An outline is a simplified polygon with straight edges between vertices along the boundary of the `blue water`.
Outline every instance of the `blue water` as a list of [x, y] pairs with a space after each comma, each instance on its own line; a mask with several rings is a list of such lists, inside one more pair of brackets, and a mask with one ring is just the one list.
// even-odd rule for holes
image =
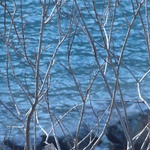
[[[50, 88], [49, 92], [39, 104], [37, 108], [38, 112], [39, 120], [43, 127], [44, 128], [50, 129], [50, 121], [48, 112], [44, 108], [46, 105], [45, 99], [48, 99], [52, 111], [57, 117], [61, 117], [70, 109], [75, 105], [79, 105], [78, 109], [74, 109], [62, 120], [73, 130], [78, 121], [82, 100], [72, 77], [65, 67], [68, 68], [67, 55], [69, 38], [66, 39], [59, 48], [54, 60], [54, 64], [50, 71], [51, 82], [49, 79]], [[120, 70], [119, 79], [120, 84], [124, 100], [131, 103], [140, 100], [137, 89], [137, 83], [132, 74], [139, 80], [149, 69], [149, 62], [148, 53], [143, 34], [142, 26], [139, 17], [137, 17], [132, 29], [124, 52], [123, 59]], [[72, 69], [83, 95], [85, 96], [88, 87], [92, 79], [95, 75], [98, 69], [89, 40], [86, 35], [82, 31], [84, 30], [83, 23], [80, 22], [74, 42], [72, 46], [70, 60]], [[0, 55], [0, 100], [13, 112], [17, 114], [16, 110], [13, 104], [13, 100], [15, 101], [21, 114], [21, 118], [25, 121], [25, 115], [30, 108], [30, 104], [26, 96], [19, 86], [15, 78], [11, 69], [11, 65], [9, 63], [8, 75], [13, 96], [12, 100], [7, 84], [6, 67], [6, 48], [2, 38], [4, 31], [2, 6], [0, 9], [0, 48], [1, 52]], [[23, 3], [24, 24], [26, 21], [26, 25], [24, 33], [26, 40], [26, 52], [28, 57], [33, 64], [35, 61], [35, 56], [38, 49], [39, 33], [41, 21], [41, 7], [39, 3], [28, 0]], [[103, 112], [110, 103], [110, 96], [100, 73], [99, 73], [92, 87], [88, 101], [85, 116], [86, 123], [91, 124], [96, 120], [93, 112], [91, 108], [91, 104], [93, 106], [96, 112]], [[9, 47], [10, 55], [15, 74], [21, 84], [25, 87], [29, 89], [30, 93], [34, 95], [35, 87], [35, 80], [32, 69], [26, 62], [22, 54], [24, 54], [23, 50], [15, 38], [12, 43], [17, 48], [16, 52]], [[127, 1], [120, 4], [120, 5], [123, 10], [127, 20], [123, 17], [122, 16], [120, 7], [117, 9], [112, 38], [111, 50], [118, 58], [120, 55], [122, 46], [128, 29], [127, 19], [130, 22], [133, 16], [131, 3]], [[51, 44], [51, 46], [42, 53], [40, 62], [41, 76], [43, 78], [59, 40], [58, 23], [57, 17], [55, 15], [51, 21], [45, 27], [42, 46], [44, 48]], [[96, 48], [99, 53], [98, 58], [100, 63], [104, 63], [104, 59], [106, 59], [106, 51], [102, 46], [102, 37], [97, 24], [93, 20], [89, 15], [85, 7], [82, 2], [78, 2], [80, 7], [83, 9], [83, 16], [95, 43]], [[20, 132], [17, 128], [9, 129], [7, 126], [12, 126], [23, 125], [2, 105], [0, 105], [0, 112], [1, 116], [0, 123], [1, 141], [4, 137], [5, 133], [9, 135]], [[69, 26], [70, 11], [73, 4], [71, 1], [62, 7], [61, 29], [65, 34]], [[141, 85], [142, 96], [148, 101], [150, 96], [149, 90], [150, 90], [149, 76], [147, 76]], [[114, 89], [115, 78], [112, 67], [108, 65], [106, 76], [112, 93]], [[15, 18], [16, 25], [19, 33], [21, 30], [21, 21], [19, 17], [20, 10], [19, 5], [19, 1], [17, 1], [18, 9]], [[96, 3], [96, 7], [100, 15], [102, 12], [102, 3], [97, 0]], [[8, 36], [10, 19], [7, 13], [7, 38]], [[7, 6], [13, 13], [13, 3], [8, 2]], [[10, 37], [14, 39], [15, 33], [13, 28]], [[52, 3], [49, 8], [48, 15], [52, 10], [54, 4]], [[120, 98], [119, 93], [117, 93], [116, 100], [120, 103]], [[109, 20], [106, 29], [109, 35]], [[91, 9], [91, 14], [95, 13]], [[75, 13], [76, 17], [80, 17]], [[73, 29], [75, 29], [75, 25], [73, 25]], [[116, 61], [113, 59], [114, 65]], [[143, 13], [144, 6], [141, 12]]]

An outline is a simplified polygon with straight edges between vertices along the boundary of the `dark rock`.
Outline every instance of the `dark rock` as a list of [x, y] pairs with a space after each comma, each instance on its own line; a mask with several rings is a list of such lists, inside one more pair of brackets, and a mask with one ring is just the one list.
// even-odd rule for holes
[[[132, 138], [142, 131], [147, 124], [148, 122], [148, 109], [146, 109], [142, 111], [137, 111], [138, 107], [136, 107], [134, 106], [127, 110], [128, 114], [129, 112], [128, 119], [128, 123], [130, 130], [131, 136]], [[126, 149], [127, 143], [127, 142], [123, 129], [119, 120], [116, 122], [111, 122], [107, 129], [106, 135], [109, 141], [111, 141], [112, 144], [113, 150], [121, 150]], [[134, 146], [135, 150], [140, 150], [141, 147], [144, 141], [145, 140], [148, 133], [148, 132], [145, 128], [145, 131], [141, 134], [140, 135], [138, 139], [132, 141]], [[148, 140], [145, 144], [144, 149], [147, 149], [148, 144]], [[136, 110], [136, 113], [133, 111]], [[124, 117], [123, 120], [125, 120]], [[132, 111], [129, 110], [131, 109]]]
[[24, 146], [17, 145], [13, 142], [8, 139], [9, 140], [5, 140], [4, 142], [4, 146], [5, 144], [6, 146], [11, 148], [13, 150], [24, 150]]
[[[96, 142], [97, 138], [94, 134], [89, 135], [89, 136], [87, 136], [89, 132], [91, 131], [85, 129], [83, 131], [82, 129], [80, 133], [79, 131], [79, 134], [78, 138], [76, 142], [80, 142], [82, 139], [83, 141], [82, 140], [81, 144], [78, 145], [78, 150], [82, 150], [86, 147], [87, 150], [90, 149], [91, 146]], [[57, 137], [59, 144], [62, 150], [70, 150], [74, 145], [75, 140], [74, 140], [75, 138], [75, 134], [71, 135], [73, 136], [69, 135], [66, 137]], [[44, 135], [40, 136], [42, 137], [42, 139], [41, 143], [37, 146], [37, 150], [40, 150], [40, 147], [44, 147], [46, 146], [45, 142], [46, 140], [46, 136]], [[55, 140], [53, 136], [49, 136], [47, 140], [47, 143], [51, 144], [52, 142], [57, 149], [57, 146]], [[86, 138], [85, 138], [86, 136], [88, 137]]]
[[111, 141], [113, 143], [113, 147], [115, 148], [112, 148], [116, 150], [119, 149], [124, 149], [122, 148], [126, 147], [126, 139], [120, 124], [120, 122], [119, 122], [116, 124], [108, 126], [107, 130], [106, 135], [109, 141]]
[[[70, 148], [68, 144], [66, 139], [63, 137], [61, 138], [60, 136], [58, 139], [57, 137], [60, 146], [62, 150], [70, 150]], [[42, 135], [41, 138], [42, 136], [42, 142], [41, 140], [40, 144], [37, 145], [37, 150], [40, 150], [46, 146], [48, 144], [45, 144], [46, 139], [46, 135]], [[55, 143], [55, 138], [53, 136], [49, 136], [47, 142], [47, 143], [51, 144], [52, 142], [57, 149], [56, 141]]]

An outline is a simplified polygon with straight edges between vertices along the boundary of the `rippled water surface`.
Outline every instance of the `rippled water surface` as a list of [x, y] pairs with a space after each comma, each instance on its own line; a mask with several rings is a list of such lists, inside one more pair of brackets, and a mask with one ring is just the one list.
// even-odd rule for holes
[[[13, 39], [13, 43], [17, 50], [16, 52], [10, 48], [9, 50], [12, 63], [9, 66], [9, 77], [13, 98], [12, 100], [7, 84], [6, 67], [6, 48], [2, 39], [2, 35], [4, 32], [4, 22], [3, 18], [4, 12], [0, 7], [0, 31], [1, 35], [0, 44], [0, 99], [10, 110], [16, 114], [16, 109], [12, 102], [14, 99], [21, 113], [21, 117], [25, 119], [25, 115], [29, 108], [30, 104], [14, 77], [10, 66], [13, 65], [15, 74], [24, 87], [27, 83], [30, 94], [34, 94], [35, 86], [33, 71], [25, 61], [24, 57], [20, 56], [18, 58], [19, 53], [24, 53], [17, 40]], [[131, 102], [139, 99], [137, 88], [137, 83], [132, 74], [139, 80], [149, 69], [149, 64], [147, 48], [145, 42], [141, 23], [138, 17], [133, 26], [124, 53], [119, 76], [120, 85], [124, 99]], [[48, 95], [48, 99], [53, 113], [60, 117], [67, 111], [74, 106], [82, 103], [82, 101], [74, 81], [71, 75], [66, 69], [67, 65], [68, 44], [69, 38], [67, 38], [59, 48], [56, 55], [53, 66], [50, 72], [51, 77], [50, 88]], [[78, 28], [71, 51], [70, 61], [72, 69], [76, 78], [83, 95], [85, 96], [86, 92], [91, 80], [97, 72], [97, 67], [91, 46], [87, 37], [82, 31], [82, 28]], [[26, 21], [25, 33], [26, 43], [26, 51], [29, 58], [34, 64], [35, 60], [35, 53], [38, 49], [38, 44], [41, 19], [41, 6], [38, 1], [27, 0], [22, 2], [23, 6], [23, 13], [24, 21]], [[126, 1], [120, 4], [123, 9], [126, 20], [121, 13], [121, 9], [117, 8], [112, 37], [112, 51], [117, 57], [120, 56], [121, 50], [127, 31], [127, 20], [130, 22], [133, 16], [132, 9], [130, 2]], [[43, 72], [47, 71], [48, 63], [50, 61], [59, 40], [58, 24], [58, 18], [54, 17], [45, 27], [43, 38], [43, 48], [51, 44], [51, 47], [44, 51], [41, 56], [40, 68], [41, 70], [41, 77], [43, 77], [42, 71]], [[110, 97], [100, 73], [99, 74], [93, 85], [87, 105], [87, 117], [85, 117], [86, 122], [89, 123], [91, 118], [89, 114], [91, 113], [90, 102], [96, 111], [104, 110], [110, 102]], [[89, 15], [88, 12], [82, 2], [78, 2], [80, 7], [82, 7], [83, 16], [91, 34], [96, 44], [97, 50], [104, 59], [98, 56], [100, 63], [103, 63], [106, 56], [106, 51], [101, 46], [102, 37], [97, 25]], [[0, 112], [1, 116], [0, 123], [1, 140], [7, 129], [5, 126], [17, 125], [21, 125], [19, 121], [2, 105], [0, 105]], [[63, 6], [62, 11], [64, 14], [61, 19], [61, 28], [65, 34], [69, 26], [69, 19], [65, 15], [70, 17], [70, 13], [69, 8]], [[148, 101], [150, 94], [149, 90], [150, 90], [149, 76], [147, 76], [141, 86], [142, 96]], [[49, 116], [42, 107], [38, 106], [40, 123], [45, 127], [51, 125], [46, 123]], [[115, 80], [112, 68], [108, 65], [106, 76], [110, 87], [113, 93]], [[74, 124], [74, 120], [78, 118], [78, 112], [75, 108], [64, 120], [70, 125]], [[20, 9], [18, 8], [15, 18], [16, 24], [18, 27], [18, 33], [21, 29], [21, 23], [19, 13]], [[96, 6], [100, 15], [102, 11], [102, 3], [97, 0]], [[7, 6], [13, 14], [13, 3], [8, 2]], [[48, 15], [52, 10], [54, 4], [50, 4]], [[12, 39], [16, 33], [12, 29], [11, 37]], [[109, 22], [105, 29], [109, 34]], [[70, 0], [67, 6], [71, 7], [73, 4]], [[8, 27], [10, 24], [8, 23], [6, 28], [7, 30], [7, 37], [9, 32]], [[9, 15], [7, 14], [6, 20], [9, 22]], [[18, 132], [14, 128], [12, 132]], [[19, 8], [19, 1], [17, 1], [17, 5]], [[119, 102], [119, 93], [117, 99]], [[81, 22], [80, 25], [84, 25]]]

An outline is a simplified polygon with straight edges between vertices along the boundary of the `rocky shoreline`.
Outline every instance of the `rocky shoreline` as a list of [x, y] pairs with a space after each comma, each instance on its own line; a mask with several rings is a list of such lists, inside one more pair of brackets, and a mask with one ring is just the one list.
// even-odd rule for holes
[[[130, 143], [131, 148], [128, 149], [133, 150], [138, 150], [143, 149], [141, 150], [146, 150], [150, 142], [148, 135], [149, 129], [148, 125], [148, 121], [149, 111], [144, 104], [132, 104], [127, 110], [127, 121], [124, 120], [126, 120], [124, 116], [123, 119], [127, 128], [127, 123], [128, 125], [128, 132], [131, 137], [132, 143]], [[124, 131], [119, 120], [117, 121], [112, 119], [107, 129], [106, 135], [108, 139], [110, 142], [110, 149], [113, 150], [123, 150], [127, 149], [127, 139], [125, 135]], [[117, 116], [113, 115], [112, 118]]]
[[[150, 131], [150, 126], [148, 126], [148, 121], [149, 111], [144, 104], [134, 104], [127, 108], [127, 119], [126, 121], [126, 117], [122, 115], [123, 116], [122, 118], [126, 126], [128, 125], [127, 131], [131, 138], [132, 142], [131, 144], [130, 142], [130, 148], [127, 149], [132, 150], [144, 150], [148, 149], [148, 148], [150, 141], [148, 134]], [[126, 150], [127, 148], [127, 140], [126, 136], [116, 112], [113, 112], [112, 117], [111, 115], [111, 120], [107, 128], [106, 133], [100, 142], [97, 148], [94, 149], [99, 150]], [[68, 135], [66, 140], [66, 137], [58, 137], [58, 141], [62, 150], [70, 150], [71, 148], [74, 144], [73, 138], [69, 136]], [[94, 134], [85, 139], [79, 146], [78, 149], [81, 150], [85, 147], [87, 146], [87, 150], [90, 150], [91, 146], [97, 139]], [[19, 145], [9, 139], [8, 139], [4, 141], [4, 144], [12, 150], [24, 150], [24, 145]], [[46, 149], [45, 139], [46, 141], [46, 136], [42, 135], [36, 147], [36, 150], [48, 150], [49, 148], [48, 146]], [[89, 132], [88, 130], [82, 129], [79, 135], [78, 139], [79, 141], [85, 137]], [[53, 136], [49, 136], [47, 140], [48, 143], [53, 143], [53, 145], [49, 145], [57, 148], [57, 146], [55, 140]], [[87, 145], [90, 143], [89, 147]]]

